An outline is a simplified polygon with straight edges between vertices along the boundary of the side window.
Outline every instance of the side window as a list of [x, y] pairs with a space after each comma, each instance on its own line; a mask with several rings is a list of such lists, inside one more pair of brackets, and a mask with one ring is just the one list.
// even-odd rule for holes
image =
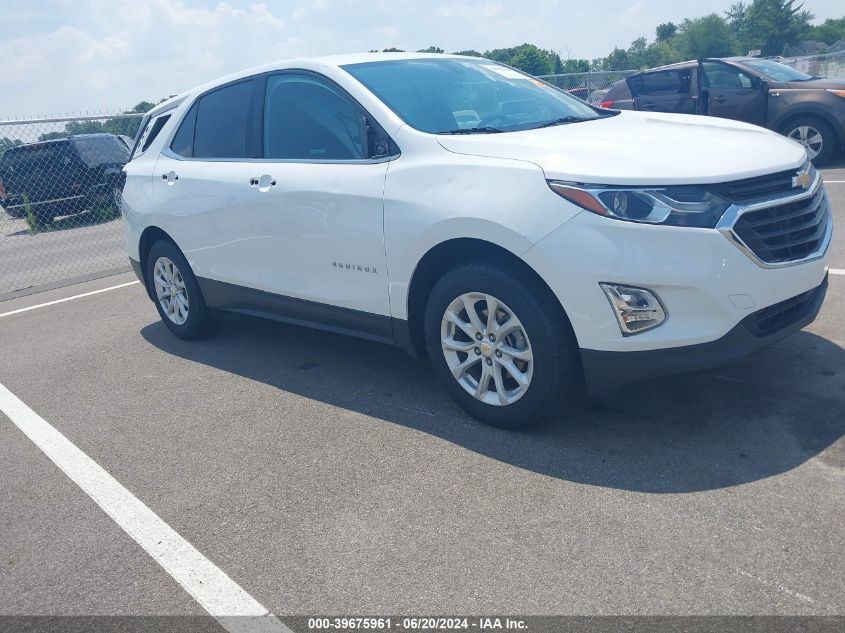
[[195, 130], [196, 117], [198, 106], [196, 101], [192, 106], [187, 114], [182, 121], [171, 143], [171, 150], [180, 155], [187, 158], [193, 157], [194, 134]]
[[155, 139], [161, 131], [164, 126], [170, 118], [171, 114], [166, 114], [155, 119], [152, 125], [149, 133], [141, 146], [141, 152], [146, 151], [150, 145]]
[[689, 75], [684, 76], [682, 72], [677, 70], [663, 71], [648, 73], [628, 79], [632, 88], [636, 95], [640, 96], [649, 95], [660, 95], [683, 94], [689, 92]]
[[263, 129], [263, 157], [273, 159], [312, 160], [347, 160], [362, 159], [367, 156], [363, 112], [356, 103], [326, 82], [309, 76], [293, 74], [281, 74], [268, 77], [266, 86]]
[[247, 158], [247, 140], [252, 88], [252, 79], [235, 84], [230, 85], [207, 94], [198, 100], [194, 133], [193, 158]]
[[724, 89], [734, 89], [739, 90], [746, 89], [750, 89], [754, 87], [754, 82], [751, 76], [736, 67], [725, 64], [713, 62], [703, 62], [702, 65], [709, 88]]
[[148, 121], [140, 135], [135, 151], [132, 157], [134, 158], [139, 156], [145, 152], [155, 139], [171, 116], [171, 112], [168, 112]]

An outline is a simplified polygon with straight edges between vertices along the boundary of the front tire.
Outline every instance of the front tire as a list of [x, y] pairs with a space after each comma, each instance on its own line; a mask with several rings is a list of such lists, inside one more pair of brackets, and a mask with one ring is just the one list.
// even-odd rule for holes
[[455, 401], [472, 416], [485, 423], [504, 429], [525, 429], [577, 405], [580, 399], [580, 365], [574, 336], [559, 303], [549, 289], [526, 271], [508, 270], [480, 261], [463, 264], [445, 273], [435, 285], [428, 300], [425, 317], [425, 337], [428, 354], [436, 374]]
[[147, 259], [146, 279], [152, 297], [161, 319], [171, 332], [180, 338], [188, 340], [202, 338], [212, 333], [216, 326], [215, 314], [206, 304], [196, 278], [183, 254], [171, 241], [159, 240], [154, 243], [149, 252]]
[[838, 138], [833, 128], [823, 120], [812, 116], [796, 118], [783, 128], [782, 133], [789, 138], [798, 142], [804, 146], [811, 161], [815, 164], [820, 165], [826, 163], [832, 156], [838, 144]]

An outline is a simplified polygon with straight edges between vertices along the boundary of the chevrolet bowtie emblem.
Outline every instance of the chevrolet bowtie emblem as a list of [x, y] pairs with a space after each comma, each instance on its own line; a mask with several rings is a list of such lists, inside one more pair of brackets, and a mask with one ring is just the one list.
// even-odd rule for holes
[[798, 172], [798, 174], [792, 178], [792, 188], [802, 188], [807, 189], [811, 184], [811, 179], [809, 171]]

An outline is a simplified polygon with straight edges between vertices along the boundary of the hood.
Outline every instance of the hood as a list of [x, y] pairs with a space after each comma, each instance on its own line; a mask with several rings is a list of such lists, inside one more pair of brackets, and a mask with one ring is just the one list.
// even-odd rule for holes
[[812, 80], [795, 82], [786, 82], [779, 84], [790, 89], [836, 89], [840, 90], [845, 89], [845, 80], [841, 79], [816, 79]]
[[769, 174], [799, 167], [807, 158], [801, 145], [763, 128], [730, 120], [698, 116], [623, 111], [616, 116], [584, 122], [510, 133], [437, 136], [439, 143], [446, 149], [455, 153], [529, 161], [543, 169], [547, 178], [583, 183], [618, 185], [656, 185], [717, 183]]

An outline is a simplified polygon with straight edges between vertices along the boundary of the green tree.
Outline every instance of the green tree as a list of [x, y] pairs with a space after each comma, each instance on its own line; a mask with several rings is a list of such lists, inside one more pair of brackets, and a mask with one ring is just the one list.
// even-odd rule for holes
[[569, 59], [563, 60], [560, 73], [580, 73], [589, 72], [591, 69], [590, 64], [590, 60], [584, 59]]
[[555, 64], [551, 59], [540, 50], [535, 47], [521, 49], [510, 61], [510, 65], [532, 75], [540, 75], [553, 74], [555, 70]]
[[512, 66], [530, 74], [539, 75], [554, 74], [556, 65], [554, 52], [541, 49], [534, 45], [525, 43], [516, 47], [486, 51], [483, 56], [490, 59]]
[[781, 54], [786, 46], [798, 43], [802, 35], [806, 33], [814, 16], [810, 11], [803, 9], [803, 4], [796, 4], [796, 0], [753, 0], [748, 6], [741, 2], [732, 6], [727, 15], [739, 46], [740, 52], [744, 53], [759, 48], [764, 56]]
[[661, 42], [669, 41], [676, 35], [678, 28], [673, 22], [666, 22], [668, 23], [663, 23], [657, 26], [655, 31], [656, 37], [656, 41]]
[[7, 149], [22, 144], [22, 141], [18, 139], [13, 139], [6, 137], [2, 137], [0, 140], [0, 159]]
[[820, 25], [810, 26], [803, 35], [802, 39], [820, 41], [829, 45], [841, 40], [845, 41], [845, 17], [836, 19], [828, 18]]
[[430, 47], [416, 51], [416, 52], [421, 53], [432, 53], [443, 54], [445, 51], [439, 47], [431, 46]]
[[691, 19], [685, 19], [680, 26], [674, 43], [681, 58], [692, 59], [703, 57], [722, 57], [736, 54], [737, 50], [736, 38], [730, 26], [726, 20], [715, 13], [703, 17]]
[[481, 52], [471, 49], [467, 49], [469, 50], [457, 51], [452, 54], [459, 55], [477, 57], [485, 57]]

